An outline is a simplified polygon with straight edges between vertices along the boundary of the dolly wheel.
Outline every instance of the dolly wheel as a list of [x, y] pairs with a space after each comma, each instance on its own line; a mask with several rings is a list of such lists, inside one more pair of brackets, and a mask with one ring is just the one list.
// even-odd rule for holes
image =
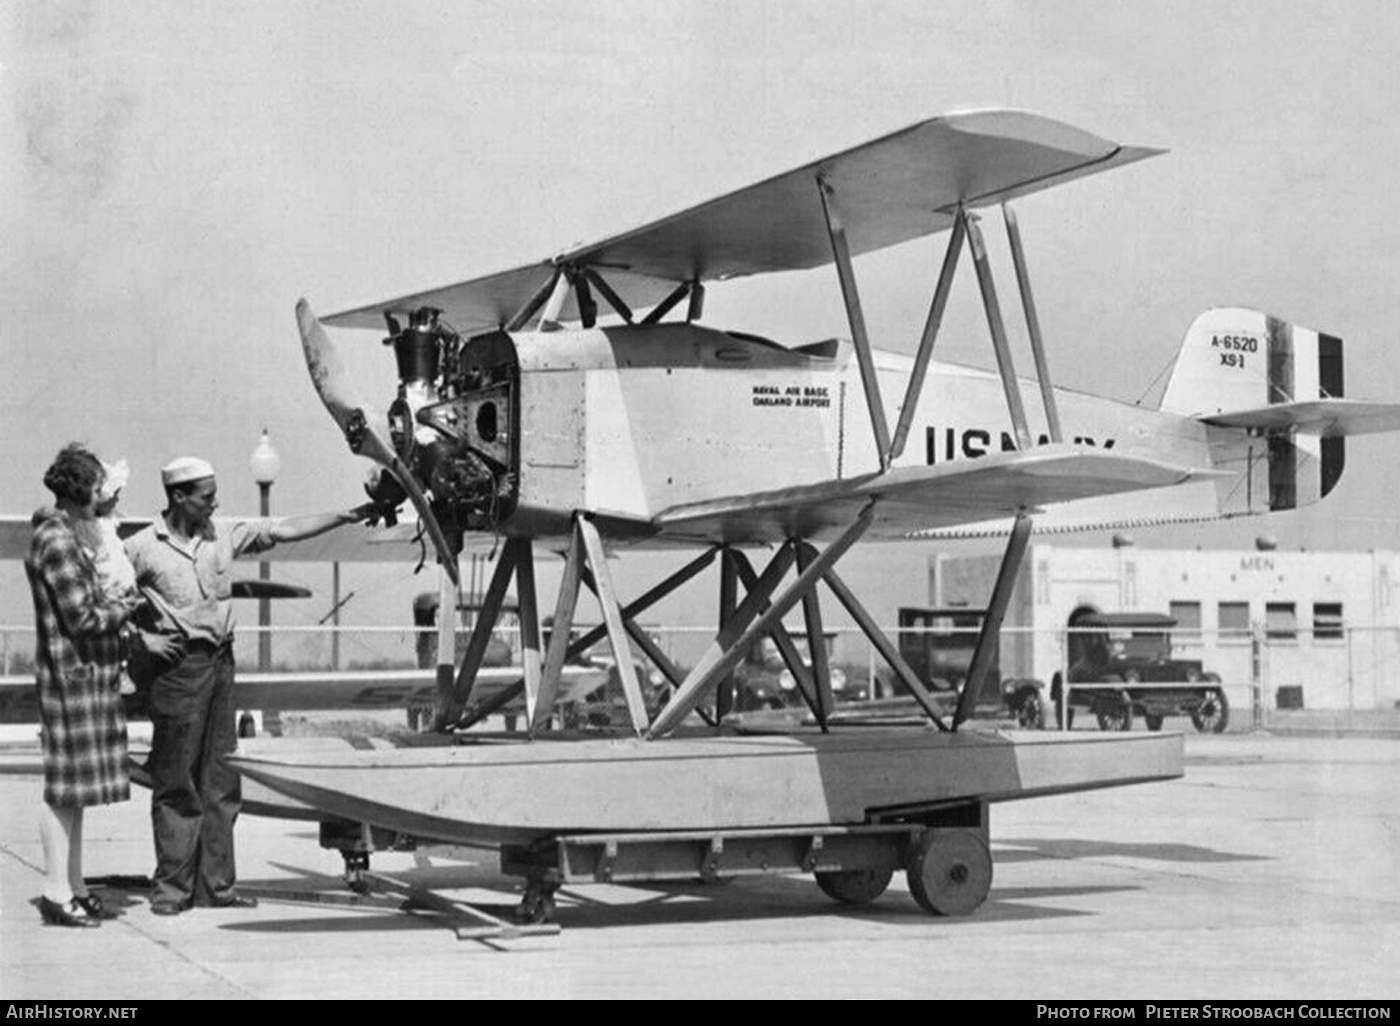
[[364, 851], [343, 851], [344, 871], [344, 880], [348, 889], [357, 894], [367, 894], [370, 890], [370, 885], [367, 876], [369, 869], [369, 853]]
[[517, 909], [517, 918], [521, 923], [534, 924], [553, 922], [556, 914], [556, 906], [552, 887], [544, 884], [532, 883], [527, 885], [521, 902]]
[[967, 828], [929, 828], [921, 834], [908, 857], [907, 878], [911, 893], [922, 908], [935, 915], [958, 916], [970, 914], [982, 905], [990, 890], [993, 866], [987, 842], [980, 831]]
[[854, 905], [868, 904], [882, 895], [887, 888], [893, 876], [893, 868], [828, 871], [816, 871], [814, 875], [817, 885], [826, 895], [839, 902]]

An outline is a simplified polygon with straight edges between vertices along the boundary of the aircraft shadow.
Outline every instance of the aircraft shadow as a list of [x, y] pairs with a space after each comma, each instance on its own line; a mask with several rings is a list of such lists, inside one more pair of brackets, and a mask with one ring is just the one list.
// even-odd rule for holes
[[[955, 928], [970, 923], [1038, 921], [1094, 914], [1071, 907], [1075, 898], [1135, 890], [1129, 886], [993, 887], [986, 903], [972, 917], [944, 919], [930, 916], [900, 887], [865, 906], [845, 906], [824, 896], [809, 877], [776, 875], [733, 879], [725, 882], [654, 881], [608, 885], [601, 894], [598, 885], [566, 886], [558, 890], [556, 923], [568, 931], [675, 923], [695, 924], [841, 916], [852, 920], [889, 925]], [[276, 861], [270, 865], [289, 877], [241, 880], [239, 888], [273, 907], [328, 906], [356, 915], [247, 920], [220, 926], [225, 931], [259, 933], [345, 933], [446, 928], [441, 914], [416, 906], [395, 894], [351, 892], [340, 875]], [[512, 923], [524, 887], [519, 879], [500, 873], [494, 854], [439, 848], [417, 854], [412, 868], [370, 869], [397, 882], [469, 903], [474, 909]], [[1220, 862], [1260, 859], [1175, 843], [1162, 845], [1066, 839], [1008, 838], [1000, 841], [994, 855], [997, 865], [1040, 860], [1124, 856], [1182, 862]], [[143, 903], [151, 882], [146, 877], [92, 877], [88, 884], [101, 891], [109, 907], [118, 914]], [[463, 900], [453, 892], [476, 891]]]
[[798, 877], [753, 877], [718, 885], [697, 883], [655, 883], [639, 885], [642, 890], [654, 892], [651, 898], [625, 903], [600, 901], [570, 889], [560, 889], [558, 919], [561, 927], [570, 930], [647, 925], [659, 922], [696, 924], [771, 919], [819, 919], [833, 917], [892, 926], [957, 928], [974, 923], [1032, 921], [1092, 914], [1080, 910], [1024, 904], [1033, 899], [1061, 898], [1132, 889], [1127, 887], [999, 888], [994, 885], [985, 904], [972, 916], [957, 918], [935, 917], [924, 911], [904, 890], [894, 890], [865, 906], [843, 905], [823, 895], [812, 881]]
[[[904, 890], [893, 890], [867, 906], [844, 906], [824, 896], [808, 878], [772, 876], [738, 879], [723, 883], [657, 882], [607, 885], [607, 894], [601, 897], [592, 886], [562, 888], [556, 893], [558, 926], [569, 931], [664, 924], [692, 924], [839, 917], [895, 927], [955, 928], [974, 923], [1036, 921], [1094, 914], [1062, 905], [1078, 897], [1135, 890], [1116, 886], [1001, 888], [994, 886], [986, 903], [970, 918], [930, 917]], [[329, 875], [289, 868], [314, 888], [298, 889], [285, 881], [244, 881], [245, 892], [257, 894], [269, 907], [283, 903], [334, 905], [359, 914], [333, 918], [321, 917], [247, 920], [220, 926], [223, 930], [251, 933], [346, 933], [412, 929], [446, 929], [447, 923], [439, 914], [388, 895], [355, 896]], [[395, 880], [432, 890], [444, 897], [456, 897], [441, 891], [471, 888], [493, 892], [470, 901], [473, 908], [512, 923], [521, 891], [518, 881], [495, 872], [457, 866], [390, 874]], [[1061, 908], [1030, 903], [1048, 900], [1061, 902]]]
[[995, 861], [1000, 864], [1050, 859], [1078, 859], [1108, 857], [1127, 857], [1179, 863], [1218, 863], [1269, 860], [1268, 856], [1220, 851], [1189, 844], [1171, 843], [1133, 843], [1113, 841], [1054, 838], [1022, 838], [1000, 837], [996, 839]]

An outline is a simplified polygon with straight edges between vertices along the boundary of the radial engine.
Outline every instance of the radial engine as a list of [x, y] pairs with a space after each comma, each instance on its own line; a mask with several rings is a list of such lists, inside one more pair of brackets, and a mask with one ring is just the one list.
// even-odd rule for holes
[[[410, 312], [406, 328], [392, 315], [385, 314], [390, 333], [383, 343], [394, 349], [399, 380], [396, 397], [387, 410], [391, 440], [397, 454], [429, 496], [433, 511], [449, 540], [459, 546], [463, 530], [495, 531], [513, 510], [519, 481], [512, 468], [518, 465], [518, 362], [512, 341], [504, 331], [463, 339], [440, 321], [440, 310], [423, 308]], [[391, 476], [384, 474], [366, 485], [372, 499], [394, 506], [403, 498]]]

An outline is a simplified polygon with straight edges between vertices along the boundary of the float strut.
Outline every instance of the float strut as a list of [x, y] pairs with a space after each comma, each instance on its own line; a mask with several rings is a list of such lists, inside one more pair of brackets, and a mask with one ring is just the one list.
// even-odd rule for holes
[[1031, 531], [1032, 521], [1025, 513], [1019, 513], [1014, 522], [989, 605], [959, 699], [952, 726], [954, 730], [971, 715], [978, 696], [999, 648], [1001, 628]]

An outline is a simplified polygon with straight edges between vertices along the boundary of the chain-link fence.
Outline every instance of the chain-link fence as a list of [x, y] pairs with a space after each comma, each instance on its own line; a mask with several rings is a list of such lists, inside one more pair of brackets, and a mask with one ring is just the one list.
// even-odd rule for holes
[[[1004, 626], [996, 661], [977, 709], [982, 716], [1015, 716], [1011, 696], [1031, 685], [1040, 693], [1047, 728], [1070, 722], [1074, 729], [1155, 729], [1172, 717], [1192, 721], [1200, 731], [1267, 729], [1303, 711], [1339, 714], [1396, 713], [1400, 706], [1400, 626], [1345, 625], [1279, 630], [1257, 624], [1245, 629], [1212, 631], [1106, 625], [1046, 630]], [[271, 627], [270, 665], [258, 667], [258, 627], [240, 626], [235, 655], [241, 670], [368, 671], [431, 667], [436, 661], [437, 629], [418, 625], [375, 627]], [[826, 641], [836, 699], [842, 703], [897, 698], [907, 689], [857, 627], [828, 629]], [[966, 628], [885, 629], [927, 687], [946, 693], [961, 686], [978, 634]], [[735, 671], [738, 701], [753, 707], [801, 707], [801, 696], [775, 645], [757, 644]], [[646, 630], [673, 669], [683, 673], [696, 664], [714, 639], [712, 627], [646, 626]], [[34, 634], [32, 626], [0, 626], [0, 671], [12, 691], [32, 679]], [[488, 659], [495, 665], [519, 664], [518, 628], [498, 629]], [[665, 690], [664, 674], [634, 645], [631, 651], [644, 688]], [[580, 660], [607, 668], [613, 655], [605, 638]], [[457, 634], [457, 653], [464, 651], [471, 630], [464, 625]], [[806, 640], [794, 630], [798, 651], [807, 659]], [[621, 706], [620, 691], [598, 698]], [[607, 686], [618, 690], [616, 673]]]

